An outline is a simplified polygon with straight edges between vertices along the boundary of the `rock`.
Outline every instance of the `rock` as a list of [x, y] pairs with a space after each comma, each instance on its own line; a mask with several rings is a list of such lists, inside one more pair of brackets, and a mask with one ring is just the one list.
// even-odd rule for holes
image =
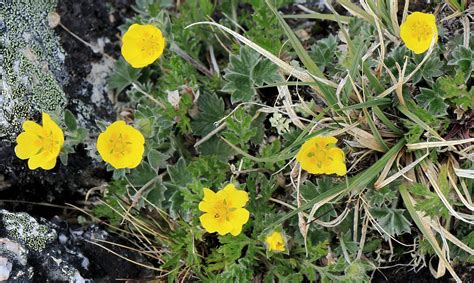
[[10, 262], [9, 261], [7, 257], [1, 257], [0, 255], [0, 281], [5, 281], [9, 279], [11, 270], [12, 270], [12, 263]]
[[[85, 282], [85, 278], [106, 281], [118, 278], [140, 278], [149, 277], [153, 275], [150, 271], [139, 267], [117, 256], [117, 254], [145, 265], [150, 265], [144, 257], [135, 252], [105, 244], [104, 242], [117, 242], [119, 239], [112, 236], [96, 224], [85, 228], [80, 226], [72, 228], [64, 221], [55, 216], [50, 222], [44, 219], [38, 220], [25, 213], [12, 213], [5, 210], [0, 210], [0, 281], [6, 280], [18, 282], [28, 282], [32, 281], [43, 282], [49, 281], [72, 282]], [[113, 250], [115, 254], [97, 246], [94, 242], [107, 247], [108, 250]]]
[[68, 78], [64, 68], [65, 55], [58, 38], [49, 26], [47, 21], [48, 13], [54, 10], [57, 3], [53, 0], [38, 1], [34, 0], [25, 0], [5, 1], [1, 0], [0, 5], [1, 31], [0, 36], [0, 78], [1, 82], [0, 89], [0, 136], [13, 141], [21, 129], [22, 121], [38, 116], [41, 111], [47, 111], [60, 115], [66, 105], [66, 96], [62, 89]]
[[5, 277], [9, 280], [18, 281], [30, 280], [34, 278], [35, 274], [45, 276], [47, 280], [57, 281], [84, 282], [84, 280], [77, 269], [72, 265], [63, 257], [61, 248], [56, 247], [54, 248], [57, 237], [56, 231], [47, 225], [39, 223], [36, 219], [25, 213], [11, 213], [5, 210], [0, 210], [0, 238], [0, 276]]
[[[112, 175], [105, 172], [105, 165], [95, 160], [95, 137], [99, 130], [95, 121], [100, 120], [109, 121], [114, 120], [114, 112], [106, 85], [107, 79], [114, 66], [114, 59], [105, 53], [117, 56], [117, 27], [121, 22], [111, 24], [107, 15], [114, 10], [104, 2], [91, 1], [43, 0], [18, 0], [12, 1], [0, 0], [0, 61], [0, 179], [4, 178], [5, 182], [0, 181], [0, 190], [5, 189], [4, 199], [53, 203], [62, 204], [66, 202], [75, 203], [78, 199], [82, 200], [89, 189], [100, 185]], [[80, 145], [73, 154], [69, 154], [67, 167], [60, 162], [54, 169], [47, 171], [40, 169], [32, 171], [27, 168], [27, 161], [17, 159], [14, 151], [16, 135], [21, 131], [22, 122], [26, 119], [39, 121], [41, 111], [54, 112], [61, 124], [63, 110], [67, 108], [76, 116], [78, 126], [88, 129], [92, 135], [85, 145]], [[61, 27], [59, 22], [76, 35], [97, 48], [93, 50]], [[6, 205], [11, 210], [17, 207]], [[24, 205], [20, 210], [25, 212]]]

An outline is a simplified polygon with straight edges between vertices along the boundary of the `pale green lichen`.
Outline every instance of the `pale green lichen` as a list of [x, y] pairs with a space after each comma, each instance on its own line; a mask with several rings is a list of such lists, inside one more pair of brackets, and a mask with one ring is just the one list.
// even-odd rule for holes
[[66, 80], [66, 74], [63, 68], [65, 56], [58, 39], [54, 32], [48, 25], [47, 18], [49, 13], [55, 9], [57, 0], [0, 0], [0, 91], [0, 135], [12, 139], [16, 136], [21, 129], [22, 122], [26, 119], [30, 119], [42, 111], [59, 113], [65, 108], [66, 98], [61, 86]]
[[5, 210], [0, 210], [1, 221], [4, 227], [3, 228], [6, 234], [5, 236], [24, 245], [30, 250], [40, 252], [45, 248], [48, 243], [50, 243], [57, 238], [56, 232], [45, 225], [39, 224], [37, 220], [25, 213], [11, 213]]

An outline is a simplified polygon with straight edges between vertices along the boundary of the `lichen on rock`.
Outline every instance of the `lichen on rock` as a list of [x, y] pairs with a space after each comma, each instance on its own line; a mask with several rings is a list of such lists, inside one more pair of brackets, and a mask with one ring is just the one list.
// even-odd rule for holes
[[37, 252], [41, 252], [45, 248], [47, 244], [51, 242], [57, 238], [56, 232], [45, 225], [38, 223], [36, 219], [25, 213], [11, 213], [5, 210], [0, 210], [0, 216], [3, 223], [3, 228], [7, 237], [19, 242], [26, 246], [30, 250]]
[[0, 0], [0, 101], [0, 137], [5, 137], [9, 139], [14, 139], [20, 130], [22, 122], [26, 119], [30, 119], [42, 111], [61, 113], [66, 104], [66, 97], [62, 89], [67, 80], [67, 74], [64, 69], [64, 62], [65, 56], [60, 44], [59, 39], [48, 25], [47, 14], [56, 8], [57, 0]]

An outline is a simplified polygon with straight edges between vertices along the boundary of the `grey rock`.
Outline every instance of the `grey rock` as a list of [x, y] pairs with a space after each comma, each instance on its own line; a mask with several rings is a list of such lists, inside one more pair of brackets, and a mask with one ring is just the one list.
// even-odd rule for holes
[[60, 114], [66, 105], [66, 97], [62, 89], [67, 80], [67, 74], [64, 69], [64, 62], [65, 54], [54, 31], [48, 26], [47, 19], [48, 13], [54, 10], [57, 4], [57, 0], [0, 0], [0, 7], [0, 117], [0, 136], [13, 140], [21, 129], [21, 125], [24, 120], [36, 116], [43, 111]]
[[84, 278], [73, 264], [69, 262], [72, 258], [65, 254], [61, 245], [57, 239], [57, 232], [53, 224], [43, 219], [39, 221], [25, 213], [12, 213], [5, 210], [0, 210], [0, 281], [5, 280], [9, 280], [23, 282], [29, 281], [40, 274], [46, 280], [52, 281], [75, 282], [84, 282]]

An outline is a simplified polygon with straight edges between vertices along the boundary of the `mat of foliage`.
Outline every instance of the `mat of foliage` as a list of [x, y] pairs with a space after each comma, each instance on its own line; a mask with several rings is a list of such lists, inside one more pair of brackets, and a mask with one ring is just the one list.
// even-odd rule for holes
[[[298, 5], [286, 0], [268, 1], [253, 0], [231, 1], [167, 1], [137, 0], [134, 9], [137, 13], [121, 27], [124, 32], [133, 23], [151, 23], [162, 30], [167, 41], [165, 54], [150, 67], [133, 69], [122, 59], [117, 62], [108, 85], [119, 94], [118, 112], [145, 135], [146, 147], [144, 160], [138, 168], [131, 170], [116, 170], [100, 205], [93, 208], [91, 215], [105, 220], [119, 233], [124, 233], [136, 243], [134, 247], [150, 258], [157, 276], [173, 281], [198, 280], [213, 282], [365, 282], [392, 266], [415, 272], [424, 268], [424, 273], [437, 278], [447, 276], [459, 281], [471, 280], [474, 249], [473, 214], [473, 109], [472, 70], [473, 66], [472, 9], [465, 1], [435, 1], [429, 5], [393, 5], [393, 1], [368, 0], [359, 5], [346, 0], [335, 1], [334, 6]], [[248, 192], [250, 219], [238, 236], [207, 233], [201, 226], [198, 205], [203, 199], [203, 188], [221, 189], [229, 182]], [[336, 136], [346, 156], [347, 176], [306, 174], [294, 159], [301, 145], [314, 135]], [[399, 36], [400, 24], [410, 10], [434, 13], [439, 32], [439, 41], [423, 54], [416, 55], [405, 47]], [[274, 231], [281, 231], [285, 239], [285, 252], [269, 252], [264, 238]]]

